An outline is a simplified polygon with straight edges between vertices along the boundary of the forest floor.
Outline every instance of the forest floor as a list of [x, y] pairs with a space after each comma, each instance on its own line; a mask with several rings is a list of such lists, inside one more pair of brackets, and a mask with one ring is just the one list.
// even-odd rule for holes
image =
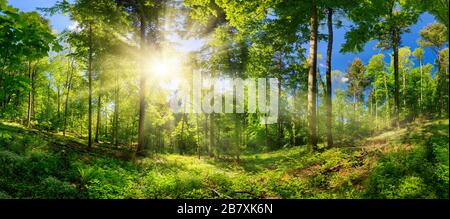
[[82, 141], [73, 137], [66, 137], [33, 129], [28, 129], [14, 123], [0, 122], [0, 198], [274, 198], [448, 198], [449, 179], [448, 132], [448, 119], [410, 123], [402, 128], [389, 131], [363, 140], [356, 147], [334, 148], [319, 152], [307, 152], [304, 146], [293, 147], [266, 153], [241, 155], [240, 161], [203, 157], [168, 154], [153, 155], [152, 157], [127, 160], [124, 152], [118, 149], [112, 150], [100, 145], [88, 151]]

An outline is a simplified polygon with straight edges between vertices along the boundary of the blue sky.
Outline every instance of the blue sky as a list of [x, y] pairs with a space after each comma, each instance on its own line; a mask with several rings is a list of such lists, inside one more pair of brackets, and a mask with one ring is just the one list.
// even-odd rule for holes
[[[332, 65], [334, 70], [339, 70], [344, 72], [349, 64], [356, 58], [362, 59], [365, 64], [367, 64], [371, 56], [380, 52], [382, 52], [379, 49], [375, 48], [376, 43], [374, 41], [367, 43], [363, 52], [357, 54], [351, 53], [343, 54], [339, 53], [340, 46], [344, 41], [344, 35], [347, 30], [346, 26], [339, 29], [335, 29], [334, 40], [334, 44]], [[423, 14], [420, 18], [418, 23], [411, 26], [411, 32], [402, 35], [402, 45], [410, 47], [413, 50], [418, 47], [417, 42], [416, 42], [419, 38], [419, 32], [422, 28], [435, 21], [434, 17], [428, 14]], [[32, 11], [39, 7], [51, 7], [58, 0], [9, 0], [9, 3], [23, 11]], [[71, 25], [71, 22], [68, 16], [60, 15], [53, 15], [55, 16], [48, 17], [53, 27], [56, 31], [60, 32]], [[180, 41], [177, 39], [180, 49], [184, 51], [194, 50], [200, 48], [201, 44], [201, 40], [190, 40]], [[326, 72], [324, 67], [327, 42], [320, 42], [318, 48], [319, 53], [322, 54], [323, 59], [319, 60], [319, 65], [321, 69], [321, 72]], [[435, 56], [430, 49], [426, 49], [425, 54], [424, 63], [434, 63]], [[391, 51], [385, 51], [384, 53], [388, 64], [390, 59], [389, 52]], [[321, 32], [326, 33], [326, 27], [320, 27]]]
[[[357, 57], [364, 61], [366, 65], [372, 56], [381, 52], [379, 49], [375, 48], [377, 41], [372, 41], [366, 44], [363, 52], [357, 54], [351, 53], [343, 54], [339, 53], [339, 49], [344, 42], [345, 41], [344, 37], [349, 28], [347, 27], [342, 27], [342, 28], [334, 30], [333, 57], [333, 64], [334, 68], [345, 72], [348, 65], [350, 63]], [[418, 47], [417, 40], [420, 38], [419, 33], [422, 28], [435, 21], [434, 17], [428, 14], [423, 14], [419, 19], [418, 23], [410, 27], [411, 31], [402, 35], [402, 46], [406, 46], [410, 47], [412, 51]], [[434, 63], [435, 56], [430, 49], [426, 49], [425, 52], [424, 63]], [[323, 54], [323, 60], [319, 63], [324, 64], [325, 62], [325, 56], [326, 52], [327, 42], [320, 42], [318, 47], [319, 53]], [[389, 61], [389, 51], [383, 52], [386, 56], [386, 61]], [[323, 29], [327, 29], [322, 27], [321, 30], [326, 33]]]
[[[27, 12], [36, 10], [36, 8], [44, 8], [53, 6], [57, 1], [55, 0], [8, 0], [9, 4], [15, 7], [20, 9], [21, 11], [25, 11]], [[68, 16], [60, 15], [53, 15], [55, 16], [50, 16], [52, 17], [47, 16], [50, 20], [53, 27], [55, 29], [59, 32], [60, 32], [69, 26], [71, 22]]]

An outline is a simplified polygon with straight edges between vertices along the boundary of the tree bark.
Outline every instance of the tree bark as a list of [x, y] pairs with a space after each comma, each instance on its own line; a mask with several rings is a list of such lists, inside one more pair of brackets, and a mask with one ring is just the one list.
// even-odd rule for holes
[[89, 89], [89, 93], [88, 102], [89, 100], [88, 107], [88, 147], [91, 148], [92, 146], [92, 71], [93, 51], [92, 32], [92, 25], [90, 22], [89, 27], [89, 49], [88, 68], [88, 79]]
[[327, 141], [328, 147], [333, 147], [332, 126], [332, 120], [333, 122], [332, 113], [332, 103], [331, 99], [332, 93], [332, 87], [331, 72], [332, 68], [331, 63], [332, 58], [333, 38], [333, 9], [329, 8], [328, 9], [328, 40], [327, 53], [326, 68], [327, 66], [326, 75], [326, 87], [327, 85], [326, 94], [327, 116]]
[[376, 130], [378, 130], [378, 101], [376, 97], [375, 98], [375, 118]]
[[438, 93], [438, 118], [440, 118], [442, 117], [443, 101], [443, 86], [445, 78], [444, 76], [443, 78], [443, 74], [441, 70], [441, 63], [439, 57], [439, 53], [437, 53], [438, 55], [437, 67], [438, 81], [437, 89]]
[[[145, 96], [146, 78], [145, 74], [144, 63], [141, 63], [140, 87], [139, 94], [140, 98], [139, 99], [140, 104], [139, 105], [139, 116], [138, 137], [138, 143], [136, 151], [136, 155], [142, 152], [144, 148], [144, 140], [145, 110], [146, 106], [145, 101]], [[146, 40], [146, 26], [145, 17], [141, 11], [140, 18], [140, 44], [142, 53], [146, 52], [145, 51], [146, 45], [145, 38]]]
[[311, 27], [310, 32], [310, 47], [309, 62], [308, 85], [308, 143], [310, 150], [315, 150], [317, 145], [316, 119], [316, 87], [317, 87], [316, 83], [317, 79], [316, 80], [317, 68], [317, 43], [318, 21], [316, 0], [312, 0], [311, 13], [310, 23]]
[[59, 127], [61, 119], [61, 109], [60, 111], [61, 105], [61, 91], [59, 87], [57, 89], [57, 123], [58, 127]]
[[63, 132], [63, 136], [65, 136], [66, 132], [67, 121], [68, 105], [70, 91], [73, 75], [73, 60], [72, 63], [70, 65], [70, 70], [68, 74], [67, 80], [67, 90], [64, 109], [64, 117]]
[[113, 125], [113, 136], [112, 143], [116, 146], [118, 146], [119, 142], [118, 138], [119, 122], [119, 89], [118, 76], [116, 73], [116, 85], [114, 95], [114, 106]]
[[407, 110], [406, 109], [407, 104], [406, 91], [407, 91], [406, 84], [406, 72], [402, 67], [402, 74], [403, 78], [402, 76], [403, 82], [403, 93], [402, 91], [403, 97], [402, 97], [403, 99], [403, 111]]
[[182, 122], [181, 127], [181, 132], [180, 141], [178, 145], [180, 154], [181, 156], [185, 151], [185, 143], [186, 143], [184, 139], [185, 132], [184, 125], [186, 121], [186, 105], [188, 104], [184, 104], [184, 106], [181, 121]]
[[[28, 106], [27, 111], [28, 109], [27, 116], [27, 127], [30, 127], [31, 123], [31, 113], [32, 97], [33, 93], [31, 88], [28, 93]], [[30, 60], [28, 63], [28, 76], [30, 80], [30, 84], [31, 86], [32, 74], [32, 65]]]
[[278, 79], [278, 102], [279, 100], [278, 107], [278, 116], [277, 120], [278, 122], [277, 137], [278, 147], [281, 147], [283, 135], [283, 125], [282, 116], [281, 99], [281, 95], [282, 85], [281, 87], [282, 82], [282, 78], [281, 75]]
[[199, 113], [200, 112], [196, 113], [196, 131], [197, 139], [196, 137], [197, 143], [197, 149], [198, 159], [202, 158], [201, 157], [201, 149], [200, 144], [201, 146], [200, 136], [200, 132], [199, 127], [200, 129], [199, 125], [200, 127], [199, 120]]
[[396, 127], [399, 127], [399, 47], [399, 42], [400, 38], [398, 30], [394, 30], [393, 33], [393, 46], [394, 66], [394, 122]]
[[239, 163], [240, 160], [240, 149], [241, 143], [240, 139], [241, 127], [240, 114], [235, 114], [235, 135], [236, 153], [236, 158]]
[[97, 143], [99, 142], [99, 138], [101, 122], [101, 93], [98, 94], [97, 112], [97, 114], [96, 129], [95, 138], [95, 142]]
[[295, 121], [292, 121], [292, 142], [293, 146], [296, 146], [296, 132]]
[[268, 147], [269, 146], [268, 137], [268, 126], [269, 125], [265, 124], [265, 146]]
[[213, 148], [215, 148], [214, 135], [214, 113], [210, 113], [212, 114], [209, 114], [209, 145], [208, 152], [210, 157], [214, 157]]
[[385, 114], [386, 112], [386, 118], [388, 122], [390, 119], [390, 105], [389, 92], [388, 88], [387, 83], [386, 73], [384, 73], [384, 80], [385, 96], [385, 101], [386, 109]]
[[421, 114], [423, 110], [423, 69], [422, 60], [420, 57], [419, 61], [420, 67], [420, 95], [419, 108]]
[[205, 138], [203, 139], [205, 139], [205, 143], [207, 147], [207, 149], [206, 147], [209, 156], [211, 156], [211, 152], [210, 154], [211, 148], [210, 141], [208, 141], [209, 133], [208, 134], [209, 126], [208, 128], [209, 115], [205, 113], [204, 116], [205, 116], [204, 125]]
[[31, 81], [31, 90], [32, 94], [31, 105], [31, 119], [32, 121], [35, 117], [35, 98], [36, 96], [34, 95], [35, 91], [35, 87], [36, 83], [35, 82], [37, 70], [36, 69], [39, 62], [37, 62], [33, 67]]

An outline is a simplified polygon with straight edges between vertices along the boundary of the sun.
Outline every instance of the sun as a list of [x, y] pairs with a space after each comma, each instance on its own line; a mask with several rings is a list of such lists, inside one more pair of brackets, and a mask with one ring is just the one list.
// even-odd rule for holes
[[181, 69], [180, 63], [181, 63], [180, 57], [173, 55], [169, 56], [164, 56], [155, 58], [150, 62], [148, 66], [150, 70], [152, 75], [161, 78], [165, 78], [167, 79], [173, 77], [177, 75]]
[[165, 61], [159, 62], [154, 62], [152, 66], [152, 70], [155, 75], [158, 76], [165, 76], [169, 74], [170, 72], [170, 67]]

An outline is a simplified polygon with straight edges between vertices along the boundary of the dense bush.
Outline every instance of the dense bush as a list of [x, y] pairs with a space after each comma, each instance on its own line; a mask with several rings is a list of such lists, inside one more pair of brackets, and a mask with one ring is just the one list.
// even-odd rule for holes
[[397, 153], [393, 153], [381, 159], [377, 166], [375, 167], [368, 180], [367, 197], [373, 198], [448, 198], [448, 138], [443, 137], [439, 138], [431, 138], [431, 140], [424, 142], [424, 145], [417, 145], [410, 151], [401, 151]]

